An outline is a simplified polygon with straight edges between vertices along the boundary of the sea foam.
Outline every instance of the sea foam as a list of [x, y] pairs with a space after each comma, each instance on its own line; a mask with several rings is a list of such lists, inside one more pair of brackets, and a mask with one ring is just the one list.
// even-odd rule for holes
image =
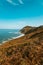
[[25, 35], [23, 34], [20, 35], [16, 37], [12, 37], [11, 39], [7, 38], [9, 39], [5, 41], [5, 39], [2, 43], [2, 44], [0, 44], [1, 45], [4, 43], [5, 43], [11, 40], [19, 38]]

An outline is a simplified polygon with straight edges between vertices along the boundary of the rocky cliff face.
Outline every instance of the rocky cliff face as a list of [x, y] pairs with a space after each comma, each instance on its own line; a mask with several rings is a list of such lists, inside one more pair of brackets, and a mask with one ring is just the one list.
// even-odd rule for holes
[[0, 46], [0, 65], [43, 65], [43, 26], [35, 27], [27, 26], [25, 27], [20, 31], [26, 35], [24, 36], [14, 40], [9, 41]]
[[25, 34], [32, 29], [36, 28], [35, 27], [27, 26], [20, 30], [21, 33]]

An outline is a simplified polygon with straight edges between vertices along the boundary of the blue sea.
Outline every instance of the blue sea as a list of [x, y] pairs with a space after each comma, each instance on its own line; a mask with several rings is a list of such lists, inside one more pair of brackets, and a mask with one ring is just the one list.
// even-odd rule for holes
[[21, 30], [17, 29], [0, 29], [0, 43], [1, 45], [3, 41], [6, 41], [13, 38], [13, 37], [17, 37], [21, 35], [21, 33], [19, 31]]

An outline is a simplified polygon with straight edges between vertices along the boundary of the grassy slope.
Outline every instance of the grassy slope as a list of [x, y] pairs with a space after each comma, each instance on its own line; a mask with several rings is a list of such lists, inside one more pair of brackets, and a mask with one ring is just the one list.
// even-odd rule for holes
[[[29, 30], [31, 29], [27, 29], [30, 31], [25, 30], [27, 31], [25, 35], [25, 36], [19, 38], [14, 40], [9, 41], [0, 46], [0, 65], [43, 65], [43, 25], [42, 27], [38, 27], [34, 29]], [[30, 32], [32, 33], [29, 33]]]

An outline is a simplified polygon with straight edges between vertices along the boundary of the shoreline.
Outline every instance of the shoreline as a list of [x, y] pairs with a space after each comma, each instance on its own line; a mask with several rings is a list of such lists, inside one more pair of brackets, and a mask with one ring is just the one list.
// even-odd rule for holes
[[23, 34], [20, 35], [16, 37], [12, 37], [12, 39], [7, 39], [9, 40], [3, 41], [0, 45], [1, 45], [5, 43], [14, 39], [20, 38], [21, 37], [25, 35]]

